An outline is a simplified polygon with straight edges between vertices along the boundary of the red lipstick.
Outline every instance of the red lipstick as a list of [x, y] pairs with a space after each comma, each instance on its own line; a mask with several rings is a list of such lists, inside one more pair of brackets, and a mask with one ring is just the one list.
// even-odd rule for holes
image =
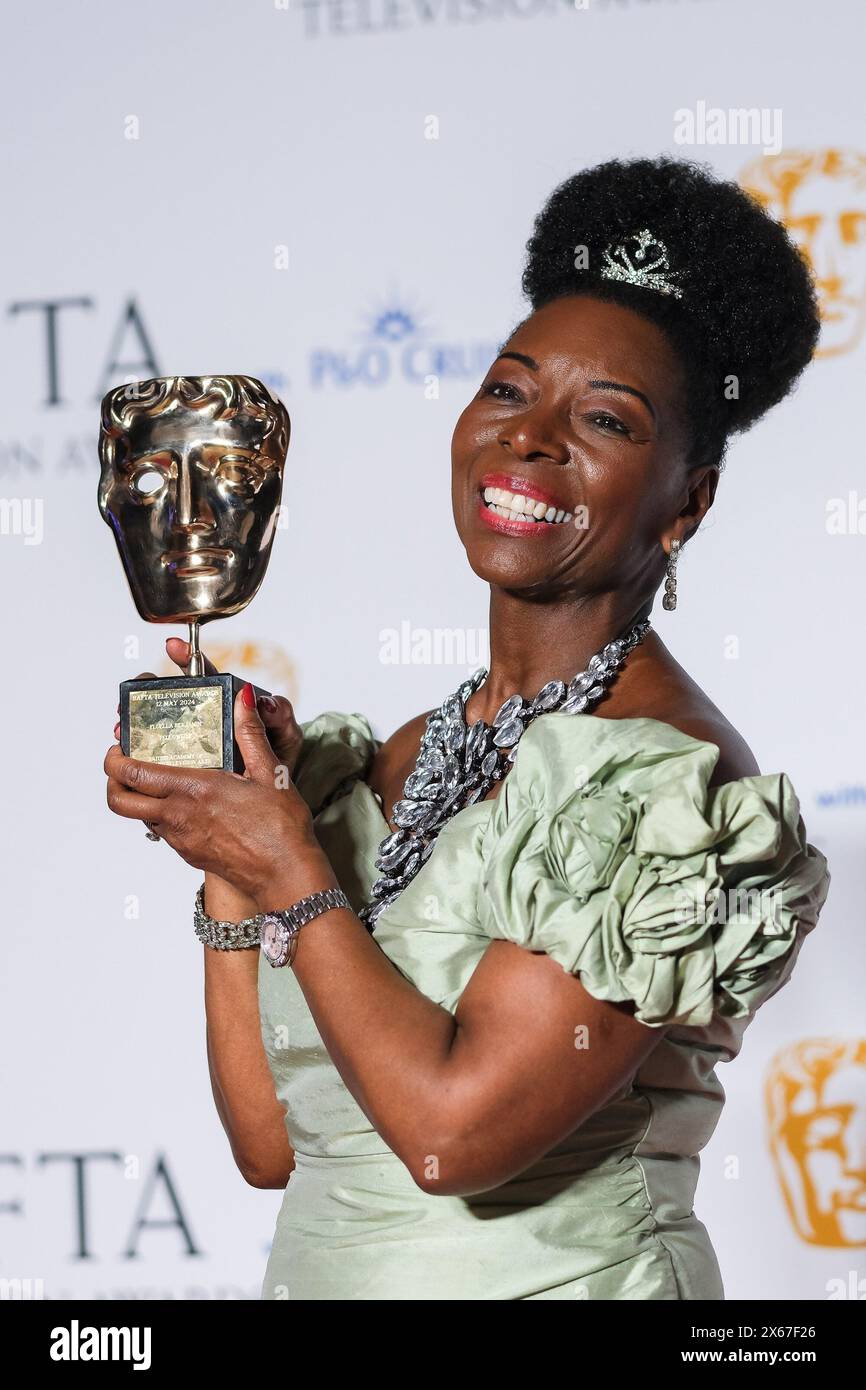
[[492, 472], [484, 475], [480, 481], [480, 491], [478, 507], [478, 517], [489, 528], [502, 534], [520, 537], [538, 536], [555, 533], [561, 524], [532, 520], [515, 520], [502, 517], [488, 507], [483, 498], [483, 491], [488, 488], [499, 488], [554, 508], [558, 511], [569, 512], [570, 508], [546, 489], [531, 481], [514, 474]]

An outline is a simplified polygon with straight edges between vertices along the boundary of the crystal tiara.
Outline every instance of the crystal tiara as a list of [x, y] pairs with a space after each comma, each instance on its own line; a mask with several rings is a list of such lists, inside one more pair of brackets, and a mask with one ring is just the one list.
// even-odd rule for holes
[[603, 254], [603, 263], [600, 274], [604, 278], [653, 289], [680, 298], [684, 297], [682, 289], [673, 282], [680, 273], [670, 270], [667, 248], [650, 230], [645, 229], [629, 234], [619, 244], [607, 246]]

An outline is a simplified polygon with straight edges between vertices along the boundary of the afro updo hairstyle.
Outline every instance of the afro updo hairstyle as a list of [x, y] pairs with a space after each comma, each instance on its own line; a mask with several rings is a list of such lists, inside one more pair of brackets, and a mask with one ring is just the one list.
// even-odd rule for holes
[[[556, 188], [535, 220], [521, 284], [534, 312], [561, 295], [588, 295], [625, 306], [657, 324], [665, 333], [681, 360], [686, 380], [686, 422], [691, 435], [690, 468], [709, 463], [722, 467], [729, 435], [745, 430], [788, 393], [811, 358], [819, 337], [820, 321], [811, 276], [805, 260], [782, 226], [736, 183], [717, 178], [709, 168], [690, 161], [663, 157], [608, 161], [572, 176]], [[604, 249], [645, 228], [667, 248], [669, 266], [682, 297], [601, 277]], [[587, 247], [587, 270], [574, 267], [578, 247]]]

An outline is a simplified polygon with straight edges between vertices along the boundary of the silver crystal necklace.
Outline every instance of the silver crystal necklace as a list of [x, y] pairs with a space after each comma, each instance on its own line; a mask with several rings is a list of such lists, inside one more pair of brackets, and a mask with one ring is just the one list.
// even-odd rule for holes
[[501, 705], [490, 726], [480, 719], [467, 728], [464, 711], [468, 700], [488, 676], [487, 668], [480, 668], [428, 716], [416, 764], [404, 783], [403, 796], [394, 806], [393, 819], [398, 828], [381, 842], [375, 864], [381, 875], [373, 885], [371, 902], [358, 914], [371, 933], [381, 913], [399, 896], [432, 852], [441, 829], [456, 813], [480, 800], [511, 769], [524, 730], [541, 714], [552, 712], [575, 714], [584, 712], [599, 699], [629, 652], [644, 639], [652, 624], [643, 618], [592, 656], [586, 668], [567, 684], [559, 679], [548, 681], [528, 704], [518, 693], [510, 697]]

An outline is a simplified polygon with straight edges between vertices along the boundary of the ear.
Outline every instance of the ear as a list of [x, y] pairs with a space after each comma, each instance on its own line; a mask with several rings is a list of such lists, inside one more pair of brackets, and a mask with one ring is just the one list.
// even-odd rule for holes
[[714, 465], [706, 465], [693, 471], [688, 480], [688, 500], [678, 515], [676, 527], [671, 537], [677, 539], [684, 545], [695, 534], [708, 510], [712, 506], [719, 477], [719, 468]]

